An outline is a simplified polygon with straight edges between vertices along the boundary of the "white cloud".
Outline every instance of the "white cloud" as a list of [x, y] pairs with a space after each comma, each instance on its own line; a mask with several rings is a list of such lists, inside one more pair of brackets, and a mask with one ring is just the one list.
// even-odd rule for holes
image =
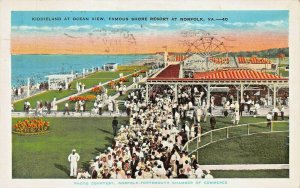
[[226, 22], [223, 24], [228, 25], [240, 27], [244, 26], [261, 27], [271, 26], [278, 27], [282, 26], [286, 23], [285, 22], [284, 20], [277, 20], [273, 21], [266, 21], [260, 22], [262, 21], [258, 22]]
[[82, 30], [88, 30], [92, 29], [92, 26], [88, 25], [81, 25], [83, 26], [73, 25], [75, 26], [70, 26], [65, 29], [68, 30], [77, 31]]
[[88, 25], [84, 25], [80, 26], [76, 25], [65, 27], [58, 27], [42, 26], [40, 27], [36, 26], [32, 26], [22, 25], [20, 26], [12, 26], [12, 30], [17, 31], [42, 31], [46, 32], [55, 31], [73, 31], [88, 30], [92, 29], [92, 26]]
[[29, 30], [34, 31], [51, 31], [52, 29], [51, 27], [45, 26], [41, 27], [33, 26], [29, 26], [23, 25], [21, 26], [12, 26], [13, 31], [14, 30], [27, 31], [31, 31]]
[[129, 24], [116, 24], [112, 25], [105, 25], [105, 27], [116, 29], [126, 29], [124, 28], [131, 29], [141, 29], [141, 25], [135, 24], [127, 25]]
[[282, 20], [277, 20], [279, 21], [272, 21], [258, 22], [255, 24], [258, 26], [274, 26], [278, 27], [283, 25], [286, 23]]
[[150, 23], [149, 26], [156, 27], [165, 27], [165, 28], [169, 27], [169, 24], [167, 23]]
[[195, 23], [187, 22], [184, 22], [176, 24], [178, 26], [184, 28], [192, 28], [207, 27], [215, 27], [215, 24], [211, 24], [213, 23], [209, 24]]

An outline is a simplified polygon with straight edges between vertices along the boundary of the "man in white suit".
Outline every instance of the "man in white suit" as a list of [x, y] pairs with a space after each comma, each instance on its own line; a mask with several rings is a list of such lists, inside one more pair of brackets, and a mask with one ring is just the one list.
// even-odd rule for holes
[[80, 159], [80, 157], [78, 153], [77, 154], [75, 149], [73, 149], [71, 154], [68, 156], [68, 160], [70, 163], [70, 176], [73, 177], [71, 176], [76, 177], [77, 175], [77, 163]]

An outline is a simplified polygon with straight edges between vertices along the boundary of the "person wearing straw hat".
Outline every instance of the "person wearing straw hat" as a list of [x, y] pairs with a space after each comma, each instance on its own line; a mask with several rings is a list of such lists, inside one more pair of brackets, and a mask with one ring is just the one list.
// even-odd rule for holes
[[94, 164], [92, 166], [91, 179], [97, 179], [98, 175], [98, 173], [95, 167], [97, 166]]
[[104, 170], [104, 171], [102, 175], [102, 179], [110, 179], [111, 178], [111, 174], [109, 172], [108, 166], [107, 168], [105, 165]]
[[78, 153], [77, 154], [75, 149], [73, 149], [71, 154], [68, 156], [68, 160], [70, 163], [70, 176], [72, 177], [76, 177], [77, 175], [77, 163], [80, 159], [80, 157]]
[[191, 158], [191, 165], [195, 170], [198, 164], [198, 162], [196, 158], [196, 155], [193, 154]]

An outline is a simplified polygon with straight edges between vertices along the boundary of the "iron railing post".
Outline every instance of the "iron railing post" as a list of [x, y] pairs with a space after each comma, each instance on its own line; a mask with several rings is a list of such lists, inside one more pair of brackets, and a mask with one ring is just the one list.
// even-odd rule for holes
[[273, 132], [273, 121], [271, 121], [270, 133], [271, 132]]
[[228, 140], [229, 136], [229, 128], [227, 126], [226, 131], [226, 137]]
[[250, 133], [250, 126], [251, 125], [247, 124], [247, 135], [251, 134]]

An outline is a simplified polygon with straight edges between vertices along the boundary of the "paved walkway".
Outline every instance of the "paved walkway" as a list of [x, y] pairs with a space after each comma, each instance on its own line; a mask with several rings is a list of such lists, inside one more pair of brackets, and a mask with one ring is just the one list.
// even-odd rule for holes
[[[90, 88], [88, 88], [84, 90], [83, 91], [69, 96], [58, 100], [57, 99], [56, 104], [58, 104], [65, 101], [69, 100], [70, 97], [74, 97], [80, 95], [81, 95], [90, 91], [94, 88], [92, 87]], [[108, 83], [112, 81], [116, 81], [120, 79], [121, 78], [116, 78], [116, 79], [108, 81], [102, 84], [102, 86], [107, 85]], [[133, 74], [141, 72], [139, 71], [141, 70], [134, 72], [123, 77], [128, 77], [132, 75]]]
[[214, 170], [271, 170], [269, 169], [276, 170], [285, 169], [289, 169], [289, 164], [236, 164], [232, 165], [201, 165], [201, 169]]
[[[58, 112], [53, 112], [50, 114], [44, 114], [44, 116], [51, 117], [107, 117], [122, 116], [124, 117], [128, 115], [124, 112], [120, 112], [119, 114], [115, 113], [112, 113], [105, 111], [101, 116], [97, 114], [93, 114], [91, 111], [87, 111], [82, 113], [78, 112], [70, 112], [70, 115], [65, 114], [61, 111], [56, 111]], [[31, 113], [27, 114], [24, 112], [12, 112], [12, 117], [24, 117], [35, 116], [35, 113], [33, 112], [29, 112]], [[126, 91], [133, 89], [137, 86], [137, 83], [133, 84], [132, 84], [126, 88]], [[120, 96], [119, 93], [118, 93], [111, 97], [114, 100]], [[144, 82], [146, 81], [147, 77], [144, 77], [143, 79], [139, 81], [139, 83]], [[103, 107], [105, 107], [108, 103], [108, 99], [107, 101], [106, 100]], [[70, 96], [65, 98], [68, 100]], [[83, 93], [79, 93], [77, 94], [81, 94]], [[57, 100], [57, 104], [59, 103]], [[41, 116], [43, 116], [42, 114]]]
[[[62, 111], [57, 111], [59, 112], [54, 112], [45, 116], [50, 117], [106, 117], [123, 116], [127, 116], [125, 112], [120, 112], [120, 114], [113, 113], [111, 114], [105, 110], [101, 116], [96, 114], [94, 114], [89, 111], [82, 113], [70, 112], [70, 115], [64, 115]], [[34, 116], [34, 114], [35, 113], [31, 112], [28, 114], [27, 114], [24, 112], [12, 112], [12, 117], [23, 117]], [[269, 110], [269, 108], [264, 108], [266, 109], [261, 109], [261, 111], [259, 115], [257, 116], [263, 116], [264, 118], [267, 114]], [[216, 107], [215, 112], [217, 113], [213, 113], [217, 116], [221, 116], [221, 112], [220, 111], [221, 107]], [[245, 117], [247, 117], [254, 116], [247, 113], [243, 113], [244, 118]], [[119, 93], [111, 97], [113, 98], [114, 100], [119, 97]], [[127, 86], [127, 90], [133, 89], [133, 85], [132, 85], [128, 87]], [[285, 116], [287, 116], [289, 115], [288, 111], [289, 113], [288, 109], [286, 109]], [[105, 104], [106, 107], [107, 103], [107, 101]], [[280, 117], [279, 118], [280, 120]]]

